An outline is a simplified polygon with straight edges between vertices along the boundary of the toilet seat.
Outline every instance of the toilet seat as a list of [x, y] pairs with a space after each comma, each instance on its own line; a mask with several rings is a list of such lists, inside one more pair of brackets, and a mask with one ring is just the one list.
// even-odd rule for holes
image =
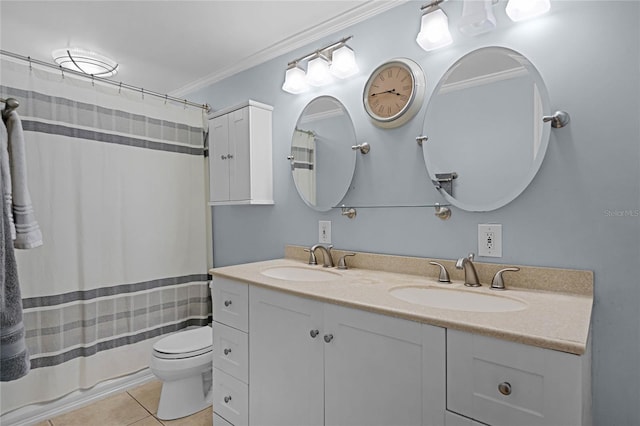
[[158, 358], [165, 359], [183, 359], [198, 356], [212, 351], [212, 334], [211, 327], [201, 327], [190, 330], [181, 331], [158, 340], [153, 346], [153, 355]]

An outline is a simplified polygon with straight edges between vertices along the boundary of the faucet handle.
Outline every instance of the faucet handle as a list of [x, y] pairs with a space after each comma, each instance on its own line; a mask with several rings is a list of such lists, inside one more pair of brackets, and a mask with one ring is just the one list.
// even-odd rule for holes
[[448, 272], [445, 267], [445, 266], [440, 263], [433, 261], [428, 262], [432, 265], [434, 265], [439, 266], [440, 270], [439, 273], [439, 277], [438, 281], [442, 283], [451, 283], [451, 281]]
[[473, 261], [475, 257], [475, 253], [469, 253], [467, 257], [469, 259], [467, 260]]
[[345, 258], [348, 256], [354, 256], [357, 254], [355, 253], [346, 253], [346, 254], [342, 256], [339, 260], [337, 268], [345, 270], [348, 269]]
[[309, 265], [317, 265], [317, 260], [315, 254], [311, 249], [306, 249], [305, 247], [304, 251], [309, 253], [310, 254], [308, 262]]
[[505, 272], [513, 271], [515, 272], [520, 270], [520, 268], [516, 267], [511, 267], [509, 268], [505, 268], [497, 272], [494, 277], [490, 288], [494, 290], [505, 290], [506, 288], [504, 284], [503, 278], [502, 274]]

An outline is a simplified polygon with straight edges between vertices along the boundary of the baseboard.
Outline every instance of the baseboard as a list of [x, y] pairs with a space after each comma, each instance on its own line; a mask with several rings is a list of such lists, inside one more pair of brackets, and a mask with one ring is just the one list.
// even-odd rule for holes
[[155, 379], [155, 375], [147, 368], [138, 372], [122, 377], [110, 380], [100, 383], [89, 389], [76, 391], [69, 394], [56, 400], [45, 403], [35, 404], [20, 408], [0, 416], [0, 425], [5, 426], [26, 426], [35, 424], [67, 412], [74, 410], [103, 398], [122, 392]]

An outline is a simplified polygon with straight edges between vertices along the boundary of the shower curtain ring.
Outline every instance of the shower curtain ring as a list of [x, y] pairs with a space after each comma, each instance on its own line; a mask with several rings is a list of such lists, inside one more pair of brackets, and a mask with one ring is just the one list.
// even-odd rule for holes
[[32, 70], [32, 63], [31, 58], [32, 57], [28, 56], [29, 68], [30, 73]]
[[95, 87], [94, 76], [95, 75], [91, 74], [91, 79], [92, 87]]
[[66, 78], [65, 77], [64, 73], [64, 69], [63, 69], [62, 65], [59, 66], [61, 73], [62, 79]]
[[184, 103], [184, 108], [186, 111], [187, 105], [187, 101], [185, 98]]
[[119, 88], [118, 93], [121, 94], [122, 84], [122, 82], [119, 83]]
[[168, 94], [165, 94], [165, 101], [164, 103], [166, 106], [168, 98]]
[[141, 88], [141, 96], [143, 100], [144, 98], [144, 88]]

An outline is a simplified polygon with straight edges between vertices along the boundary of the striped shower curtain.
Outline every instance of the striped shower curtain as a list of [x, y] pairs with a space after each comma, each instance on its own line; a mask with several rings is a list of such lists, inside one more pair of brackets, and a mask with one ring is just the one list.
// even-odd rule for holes
[[102, 381], [140, 371], [149, 365], [152, 344], [162, 335], [192, 325], [204, 325], [209, 321], [211, 312], [207, 282], [205, 198], [205, 159], [203, 155], [203, 111], [137, 93], [86, 81], [2, 59], [0, 96], [19, 99], [27, 154], [28, 181], [35, 213], [43, 234], [44, 246], [16, 253], [22, 295], [26, 341], [31, 357], [31, 372], [20, 380], [0, 384], [2, 414], [26, 405], [52, 400], [76, 390], [89, 388]]

